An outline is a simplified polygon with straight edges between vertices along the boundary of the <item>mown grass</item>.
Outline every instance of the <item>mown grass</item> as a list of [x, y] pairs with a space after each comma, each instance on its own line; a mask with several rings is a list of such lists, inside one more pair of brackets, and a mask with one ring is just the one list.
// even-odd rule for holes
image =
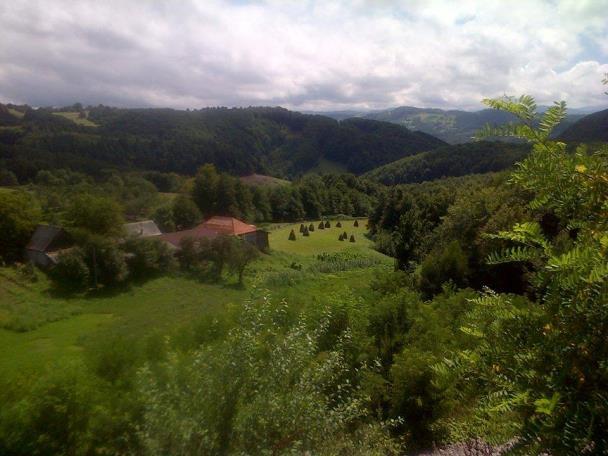
[[[295, 311], [320, 302], [339, 290], [350, 290], [354, 293], [368, 293], [369, 283], [379, 270], [390, 268], [391, 260], [370, 249], [371, 243], [363, 237], [365, 222], [360, 222], [356, 244], [337, 241], [339, 229], [316, 231], [306, 240], [279, 242], [279, 238], [286, 238], [291, 227], [280, 228], [271, 234], [271, 254], [263, 256], [247, 269], [245, 287], [237, 286], [235, 277], [225, 275], [222, 282], [215, 284], [205, 283], [195, 278], [176, 273], [152, 279], [144, 283], [91, 296], [81, 296], [70, 299], [53, 295], [50, 291], [48, 281], [41, 275], [36, 282], [32, 282], [12, 268], [0, 268], [0, 310], [4, 324], [0, 331], [0, 383], [8, 381], [16, 375], [36, 375], [47, 369], [55, 369], [66, 363], [78, 363], [83, 361], [83, 350], [89, 345], [117, 336], [139, 339], [152, 335], [177, 335], [205, 315], [221, 313], [232, 306], [239, 306], [250, 297], [254, 288], [266, 290], [277, 299], [285, 299]], [[342, 253], [321, 260], [316, 256], [331, 251]], [[351, 221], [343, 222], [343, 230], [355, 232]], [[22, 324], [21, 333], [15, 322]]]
[[72, 121], [77, 124], [84, 126], [93, 127], [97, 127], [98, 125], [86, 118], [80, 118], [78, 112], [55, 112], [52, 114], [60, 116]]
[[[347, 250], [357, 251], [372, 255], [378, 253], [371, 250], [373, 242], [365, 236], [367, 232], [366, 225], [368, 220], [358, 220], [359, 227], [354, 227], [354, 220], [341, 220], [341, 228], [336, 227], [337, 220], [330, 220], [331, 228], [318, 230], [319, 220], [304, 222], [306, 227], [312, 222], [316, 230], [307, 237], [303, 236], [299, 231], [300, 223], [288, 225], [283, 225], [278, 229], [270, 230], [269, 241], [272, 249], [283, 252], [304, 255], [315, 255], [323, 253], [332, 253]], [[339, 235], [345, 231], [350, 239], [351, 234], [354, 234], [356, 242], [352, 243], [348, 240], [343, 241], [339, 241]], [[292, 228], [296, 234], [297, 241], [289, 241], [289, 235]]]

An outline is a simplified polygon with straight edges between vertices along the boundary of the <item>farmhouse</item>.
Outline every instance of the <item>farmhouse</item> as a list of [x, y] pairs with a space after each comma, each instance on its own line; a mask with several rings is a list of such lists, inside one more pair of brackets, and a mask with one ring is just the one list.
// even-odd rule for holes
[[26, 247], [26, 257], [27, 261], [43, 268], [51, 267], [57, 263], [57, 256], [61, 251], [71, 247], [72, 241], [70, 237], [63, 228], [52, 225], [39, 225], [36, 229], [30, 241]]
[[160, 239], [168, 243], [173, 247], [178, 248], [181, 241], [186, 238], [190, 238], [197, 240], [204, 238], [212, 239], [220, 235], [235, 236], [239, 237], [263, 250], [267, 249], [269, 245], [267, 232], [258, 228], [254, 225], [247, 224], [233, 217], [215, 216], [191, 229], [170, 233], [161, 234]]

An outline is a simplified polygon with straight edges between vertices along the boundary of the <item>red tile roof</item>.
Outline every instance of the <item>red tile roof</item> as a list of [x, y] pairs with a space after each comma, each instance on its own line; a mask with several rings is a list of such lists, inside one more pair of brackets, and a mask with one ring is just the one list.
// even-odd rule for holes
[[247, 224], [237, 219], [232, 217], [214, 216], [209, 219], [200, 225], [198, 226], [207, 228], [220, 234], [233, 235], [240, 235], [257, 231], [256, 226]]
[[158, 238], [162, 240], [171, 244], [176, 247], [179, 247], [182, 240], [186, 238], [192, 238], [193, 240], [197, 240], [203, 238], [213, 239], [218, 236], [218, 233], [205, 227], [201, 224], [194, 228], [187, 230], [180, 231], [169, 233], [161, 234]]

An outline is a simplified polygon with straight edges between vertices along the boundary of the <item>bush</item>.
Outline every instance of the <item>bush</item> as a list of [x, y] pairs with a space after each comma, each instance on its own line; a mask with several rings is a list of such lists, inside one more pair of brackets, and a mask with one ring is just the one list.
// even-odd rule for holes
[[342, 234], [340, 234], [339, 237], [339, 241], [344, 241], [344, 238]]
[[[307, 236], [309, 236], [309, 232], [308, 228], [305, 227], [303, 234], [303, 236], [309, 237]], [[314, 231], [314, 226], [313, 229]]]
[[344, 239], [347, 239], [348, 237], [346, 230], [342, 235]]
[[308, 226], [308, 231], [313, 232], [314, 232], [315, 229], [313, 223], [310, 223], [309, 228]]
[[469, 272], [467, 256], [461, 247], [459, 241], [453, 241], [445, 248], [441, 250], [437, 250], [428, 255], [422, 263], [420, 270], [420, 280], [419, 287], [428, 297], [441, 292], [443, 283], [450, 282], [459, 287], [464, 287], [467, 283], [467, 277]]
[[355, 220], [353, 226], [355, 227], [359, 227], [359, 225], [358, 220]]
[[355, 242], [355, 239], [354, 234], [351, 234], [350, 239], [349, 241], [353, 243]]
[[126, 242], [124, 249], [129, 255], [127, 261], [129, 269], [130, 275], [137, 278], [143, 278], [155, 274], [169, 271], [174, 263], [172, 252], [166, 244], [156, 239], [133, 239]]
[[[295, 241], [297, 239], [296, 236], [296, 235], [293, 229], [290, 232], [288, 240]], [[301, 228], [301, 232], [303, 231]]]
[[339, 220], [336, 224], [337, 229], [338, 228], [341, 228], [342, 226], [341, 222]]
[[321, 221], [318, 226], [318, 229], [323, 230], [324, 228], [324, 223]]
[[303, 232], [305, 228], [304, 224], [300, 224], [299, 232], [302, 233], [303, 233]]
[[326, 221], [324, 227], [327, 228], [331, 228], [331, 225], [329, 221]]
[[55, 286], [61, 289], [69, 291], [81, 291], [86, 289], [89, 283], [90, 275], [89, 269], [84, 259], [83, 253], [79, 248], [74, 248], [59, 254], [57, 265], [50, 271], [49, 275]]

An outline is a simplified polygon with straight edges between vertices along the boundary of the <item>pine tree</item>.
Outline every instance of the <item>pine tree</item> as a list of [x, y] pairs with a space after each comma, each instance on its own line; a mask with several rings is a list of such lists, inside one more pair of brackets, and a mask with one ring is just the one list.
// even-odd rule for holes
[[300, 224], [299, 232], [302, 233], [303, 233], [305, 228], [304, 224]]
[[344, 241], [344, 238], [342, 234], [340, 234], [339, 237], [339, 241]]
[[313, 224], [312, 222], [309, 226], [307, 231], [314, 232], [315, 229]]
[[354, 243], [355, 241], [355, 237], [353, 233], [350, 237], [350, 242]]
[[323, 230], [324, 228], [324, 223], [321, 221], [318, 226], [318, 229]]
[[287, 238], [291, 241], [295, 241], [297, 239], [296, 236], [296, 235], [293, 229], [290, 231], [289, 238]]
[[336, 224], [337, 229], [338, 228], [341, 228], [342, 226], [341, 222], [339, 220]]
[[330, 222], [328, 221], [326, 221], [324, 227], [327, 228], [331, 228]]
[[359, 227], [359, 225], [358, 220], [355, 220], [353, 226], [355, 227]]
[[309, 235], [309, 229], [305, 227], [304, 231], [303, 232], [303, 236], [304, 236], [308, 237]]

